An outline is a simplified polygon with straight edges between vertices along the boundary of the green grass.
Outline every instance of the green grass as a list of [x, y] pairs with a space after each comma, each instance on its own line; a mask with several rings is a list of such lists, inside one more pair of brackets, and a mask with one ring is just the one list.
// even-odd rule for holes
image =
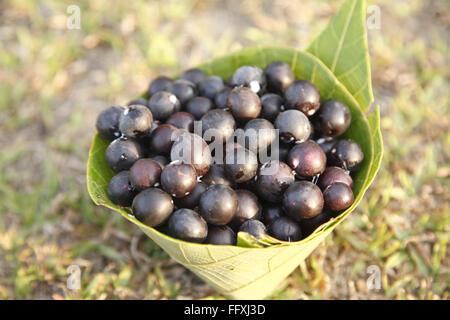
[[[256, 1], [244, 6], [198, 1], [132, 1], [110, 6], [108, 1], [80, 1], [82, 30], [66, 30], [66, 8], [71, 2], [10, 0], [0, 5], [2, 34], [0, 42], [0, 196], [0, 299], [137, 299], [222, 298], [188, 271], [175, 263], [149, 239], [117, 214], [93, 205], [85, 188], [85, 167], [96, 115], [110, 104], [122, 104], [144, 91], [150, 79], [159, 74], [174, 75], [181, 70], [249, 45], [283, 45], [304, 49], [312, 37], [321, 30], [341, 3], [278, 1], [281, 5], [274, 8], [272, 2]], [[359, 207], [283, 284], [272, 299], [448, 299], [450, 218], [449, 212], [450, 162], [449, 73], [446, 65], [449, 11], [445, 1], [380, 1], [375, 3], [381, 7], [381, 30], [368, 30], [375, 98], [381, 106], [385, 155], [380, 173]], [[82, 288], [78, 293], [66, 289], [67, 268], [74, 264], [82, 268]], [[383, 287], [379, 290], [367, 290], [367, 268], [370, 264], [380, 266]]]

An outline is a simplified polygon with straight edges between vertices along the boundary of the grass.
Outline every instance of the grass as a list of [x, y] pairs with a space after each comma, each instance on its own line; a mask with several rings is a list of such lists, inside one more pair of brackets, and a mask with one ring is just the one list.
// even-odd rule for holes
[[[150, 80], [158, 74], [175, 75], [181, 70], [249, 45], [266, 44], [305, 48], [312, 37], [320, 31], [342, 2], [250, 1], [207, 2], [203, 1], [125, 1], [111, 7], [107, 1], [78, 1], [81, 11], [81, 30], [66, 29], [68, 2], [8, 0], [0, 4], [0, 164], [0, 299], [152, 299], [221, 298], [208, 286], [172, 260], [149, 239], [115, 213], [93, 205], [85, 187], [85, 164], [97, 114], [109, 105], [125, 103], [143, 91]], [[382, 109], [382, 128], [386, 152], [379, 175], [355, 213], [332, 234], [283, 284], [271, 299], [449, 299], [449, 207], [450, 163], [448, 43], [449, 9], [446, 1], [379, 1], [373, 3], [381, 7], [381, 29], [368, 30], [375, 96]], [[67, 267], [78, 264], [82, 271], [81, 291], [67, 290]], [[381, 290], [367, 290], [368, 268], [372, 265], [378, 266], [381, 273]]]

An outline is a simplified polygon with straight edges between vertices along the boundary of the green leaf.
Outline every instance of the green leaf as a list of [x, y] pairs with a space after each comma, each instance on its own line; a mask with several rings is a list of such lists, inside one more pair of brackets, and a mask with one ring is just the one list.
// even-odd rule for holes
[[[374, 112], [368, 117], [364, 114], [365, 109], [361, 103], [361, 93], [355, 97], [351, 94], [355, 89], [348, 81], [344, 81], [348, 76], [339, 80], [325, 61], [308, 52], [303, 52], [288, 48], [278, 48], [257, 47], [246, 49], [198, 66], [208, 73], [218, 75], [227, 80], [237, 67], [250, 64], [263, 68], [272, 61], [283, 61], [291, 65], [297, 78], [307, 79], [315, 83], [323, 97], [341, 100], [349, 106], [352, 116], [352, 123], [345, 136], [358, 142], [364, 151], [365, 159], [361, 168], [354, 177], [354, 188], [355, 200], [351, 207], [337, 217], [324, 224], [307, 238], [295, 243], [284, 242], [268, 237], [259, 240], [246, 233], [238, 233], [238, 246], [218, 246], [185, 242], [170, 237], [141, 223], [132, 216], [129, 209], [118, 207], [109, 200], [107, 194], [108, 183], [113, 173], [108, 167], [104, 155], [108, 142], [98, 136], [94, 137], [88, 160], [87, 177], [88, 190], [95, 203], [113, 209], [140, 228], [175, 260], [185, 266], [214, 287], [221, 293], [231, 298], [244, 299], [260, 299], [265, 297], [278, 287], [282, 280], [291, 273], [360, 202], [365, 192], [375, 177], [380, 165], [382, 154], [382, 142], [379, 124], [379, 109], [375, 108]], [[358, 31], [366, 36], [359, 3], [349, 0], [343, 8], [352, 9], [346, 13], [342, 9], [338, 15], [344, 17], [348, 24], [345, 30], [352, 29], [354, 34]], [[349, 61], [355, 61], [351, 51], [341, 49], [335, 64], [334, 71], [338, 70]], [[358, 68], [352, 71], [357, 79], [368, 77], [370, 73]], [[367, 88], [371, 93], [369, 77]], [[361, 48], [366, 53], [366, 45]], [[340, 32], [342, 28], [333, 27]], [[320, 36], [326, 37], [326, 32]]]
[[366, 1], [362, 0], [350, 0], [345, 2], [339, 11], [334, 17], [324, 31], [312, 42], [307, 51], [317, 57], [335, 74], [337, 78], [348, 90], [353, 95], [360, 105], [363, 111], [366, 111], [373, 100], [373, 96], [371, 84], [370, 67], [368, 52], [367, 39], [365, 27], [365, 19]]

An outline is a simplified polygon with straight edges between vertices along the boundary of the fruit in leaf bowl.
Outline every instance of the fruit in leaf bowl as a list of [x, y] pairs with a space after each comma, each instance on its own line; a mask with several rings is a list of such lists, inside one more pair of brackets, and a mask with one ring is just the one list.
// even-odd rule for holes
[[[365, 1], [347, 0], [322, 34], [304, 51], [287, 48], [271, 48], [263, 47], [249, 48], [198, 66], [198, 71], [188, 73], [183, 78], [197, 87], [196, 93], [214, 102], [193, 117], [201, 120], [212, 111], [215, 117], [208, 116], [211, 128], [218, 123], [221, 127], [221, 139], [206, 141], [210, 144], [226, 142], [231, 136], [230, 131], [244, 125], [250, 117], [237, 107], [235, 113], [243, 116], [233, 124], [233, 115], [228, 109], [217, 109], [214, 105], [215, 97], [228, 85], [225, 80], [230, 79], [235, 71], [244, 66], [250, 66], [264, 71], [266, 67], [274, 63], [290, 66], [296, 80], [305, 80], [317, 87], [321, 103], [334, 99], [347, 106], [352, 118], [346, 132], [340, 133], [342, 127], [338, 126], [336, 141], [351, 141], [359, 146], [362, 156], [352, 147], [340, 146], [327, 152], [327, 167], [336, 166], [350, 171], [352, 187], [340, 181], [336, 182], [338, 188], [327, 187], [314, 189], [318, 193], [328, 192], [323, 211], [319, 215], [297, 216], [300, 221], [292, 219], [298, 205], [282, 204], [284, 194], [290, 185], [317, 184], [320, 176], [306, 177], [294, 172], [285, 162], [287, 185], [280, 183], [280, 194], [270, 199], [262, 199], [258, 179], [259, 171], [256, 177], [241, 183], [227, 177], [227, 171], [223, 170], [219, 180], [228, 183], [227, 189], [248, 189], [258, 196], [263, 208], [269, 206], [284, 207], [270, 225], [258, 228], [267, 231], [258, 237], [243, 231], [237, 232], [236, 245], [203, 243], [207, 237], [209, 227], [219, 230], [213, 225], [209, 226], [194, 204], [194, 208], [177, 208], [174, 200], [174, 211], [167, 219], [171, 232], [166, 234], [138, 220], [133, 214], [129, 199], [135, 192], [124, 176], [120, 181], [126, 190], [123, 203], [115, 204], [108, 195], [108, 186], [115, 173], [108, 165], [104, 154], [110, 142], [96, 134], [89, 155], [87, 175], [88, 190], [95, 203], [112, 209], [136, 225], [152, 239], [174, 259], [192, 271], [227, 297], [241, 299], [259, 299], [268, 296], [286, 276], [294, 270], [349, 214], [358, 204], [375, 177], [380, 165], [382, 154], [382, 143], [379, 125], [379, 111], [377, 107], [370, 113], [366, 113], [373, 99], [372, 92], [365, 29]], [[182, 105], [175, 96], [171, 99], [170, 93], [166, 93], [157, 99], [159, 90], [170, 92], [174, 79], [162, 78], [161, 83], [150, 86], [149, 92], [157, 97], [150, 106], [158, 113], [152, 119], [164, 122], [173, 114], [190, 105], [187, 101]], [[188, 196], [200, 182], [194, 180], [200, 178], [210, 189], [209, 172], [199, 178], [194, 168], [190, 170], [168, 170], [164, 177], [166, 188], [178, 192], [178, 196]], [[328, 210], [343, 208], [342, 201], [337, 201], [336, 193], [340, 190], [351, 191], [354, 199], [346, 209], [329, 214]], [[285, 149], [292, 150], [300, 140], [320, 140], [319, 132], [280, 142]], [[249, 82], [237, 81], [236, 85], [252, 89], [252, 81], [256, 81], [260, 89], [267, 90], [273, 87], [273, 78], [268, 83], [256, 78]], [[315, 96], [314, 106], [306, 108], [305, 119], [310, 122], [320, 114], [321, 104], [317, 109], [317, 100]], [[136, 160], [160, 156], [146, 149], [147, 154], [132, 143]], [[114, 158], [110, 162], [117, 165], [114, 171], [129, 170], [133, 163], [127, 160], [123, 166], [120, 157]], [[288, 108], [281, 106], [279, 112], [303, 112], [303, 108], [294, 104]], [[227, 218], [220, 219], [220, 224], [232, 221], [232, 207], [226, 207]], [[182, 187], [178, 187], [166, 179], [169, 174], [176, 176]], [[161, 148], [166, 158], [170, 153], [168, 139]], [[207, 209], [219, 210], [214, 206], [203, 207], [205, 217], [210, 217]], [[146, 138], [120, 138], [145, 143]], [[212, 163], [208, 171], [215, 170], [222, 165]], [[192, 229], [183, 227], [182, 221], [188, 221]], [[257, 96], [261, 97], [268, 92], [257, 90]], [[227, 119], [224, 123], [220, 121], [225, 111]], [[277, 88], [274, 93], [285, 99]], [[286, 123], [280, 121], [279, 127], [286, 128]], [[270, 185], [264, 185], [264, 191], [270, 191]], [[141, 98], [152, 99], [146, 92]], [[289, 230], [290, 223], [295, 223], [295, 229]], [[186, 181], [177, 175], [187, 174]], [[265, 165], [259, 161], [259, 168]], [[297, 190], [291, 197], [296, 198]], [[216, 220], [207, 218], [214, 224]], [[151, 187], [161, 188], [160, 184]]]

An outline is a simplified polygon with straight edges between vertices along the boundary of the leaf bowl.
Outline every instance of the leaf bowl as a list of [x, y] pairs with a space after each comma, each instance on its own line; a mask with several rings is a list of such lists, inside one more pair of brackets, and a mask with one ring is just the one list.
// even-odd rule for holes
[[174, 259], [211, 285], [220, 293], [231, 299], [261, 299], [266, 297], [277, 288], [280, 283], [354, 210], [373, 181], [380, 166], [383, 150], [380, 128], [380, 115], [378, 106], [370, 114], [366, 114], [373, 99], [365, 25], [365, 1], [347, 0], [325, 30], [312, 43], [306, 51], [300, 51], [290, 48], [256, 47], [248, 48], [198, 66], [208, 74], [215, 75], [228, 79], [236, 68], [245, 65], [252, 65], [263, 68], [273, 61], [283, 61], [291, 66], [297, 78], [311, 80], [318, 88], [323, 100], [334, 98], [344, 102], [350, 107], [353, 122], [343, 137], [352, 139], [360, 144], [366, 157], [361, 168], [353, 177], [355, 200], [351, 207], [318, 228], [306, 238], [297, 242], [283, 242], [268, 236], [259, 240], [243, 232], [238, 233], [238, 246], [222, 246], [192, 243], [175, 239], [143, 224], [135, 218], [129, 208], [120, 207], [112, 203], [107, 196], [108, 183], [114, 173], [108, 166], [105, 159], [105, 151], [109, 143], [96, 135], [90, 148], [87, 170], [87, 179], [88, 191], [95, 203], [112, 209], [137, 226]]

